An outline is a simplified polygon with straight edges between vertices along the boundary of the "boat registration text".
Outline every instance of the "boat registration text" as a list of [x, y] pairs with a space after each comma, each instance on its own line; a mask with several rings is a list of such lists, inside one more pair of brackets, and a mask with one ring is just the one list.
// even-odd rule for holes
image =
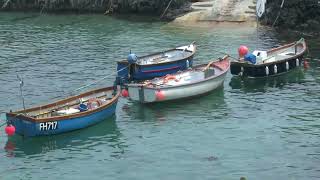
[[39, 127], [40, 131], [45, 131], [58, 129], [58, 122], [56, 121], [52, 121], [54, 122], [44, 122], [39, 124]]

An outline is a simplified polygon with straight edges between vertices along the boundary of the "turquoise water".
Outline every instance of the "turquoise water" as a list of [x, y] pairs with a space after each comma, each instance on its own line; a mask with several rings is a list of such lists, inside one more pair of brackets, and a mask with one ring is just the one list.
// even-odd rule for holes
[[[121, 98], [118, 105], [116, 115], [93, 127], [69, 133], [48, 137], [26, 138], [17, 135], [8, 139], [2, 126], [0, 133], [0, 179], [138, 179], [191, 179], [239, 179], [243, 176], [249, 179], [320, 179], [320, 173], [320, 105], [320, 60], [311, 60], [309, 70], [298, 69], [283, 76], [256, 80], [235, 78], [229, 73], [223, 87], [208, 95], [200, 98], [169, 103], [150, 105], [141, 105]], [[4, 112], [22, 108], [17, 74], [24, 78], [24, 94], [27, 107], [44, 104], [64, 96], [73, 90], [110, 74], [106, 80], [91, 88], [112, 85], [117, 60], [125, 58], [130, 50], [139, 55], [146, 54], [196, 41], [199, 46], [195, 59], [195, 64], [207, 63], [211, 59], [221, 56], [218, 51], [227, 52], [236, 57], [238, 47], [242, 44], [248, 45], [250, 49], [258, 48], [265, 49], [298, 39], [298, 35], [279, 34], [267, 28], [260, 29], [240, 27], [235, 28], [211, 27], [178, 27], [152, 19], [138, 18], [126, 19], [95, 15], [45, 15], [40, 17], [35, 14], [12, 14], [0, 13], [0, 111]], [[315, 59], [319, 58], [320, 39], [306, 36], [310, 49], [310, 55]]]

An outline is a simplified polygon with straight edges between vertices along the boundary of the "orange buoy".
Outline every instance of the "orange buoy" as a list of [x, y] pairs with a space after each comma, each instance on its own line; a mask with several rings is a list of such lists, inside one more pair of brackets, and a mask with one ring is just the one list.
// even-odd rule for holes
[[163, 79], [163, 83], [166, 83], [170, 80], [175, 80], [177, 82], [180, 80], [175, 77], [177, 76], [172, 75], [168, 75]]

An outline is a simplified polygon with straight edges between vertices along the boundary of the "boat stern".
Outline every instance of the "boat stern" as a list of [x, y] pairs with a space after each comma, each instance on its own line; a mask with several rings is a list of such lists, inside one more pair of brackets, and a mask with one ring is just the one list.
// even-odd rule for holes
[[154, 89], [144, 88], [144, 86], [134, 85], [129, 85], [128, 87], [129, 95], [129, 99], [135, 101], [137, 101], [141, 103], [147, 103], [156, 102], [157, 100], [156, 91]]
[[116, 80], [115, 84], [118, 85], [122, 85], [128, 83], [129, 79], [129, 65], [127, 61], [120, 61], [118, 62], [117, 63], [117, 73]]

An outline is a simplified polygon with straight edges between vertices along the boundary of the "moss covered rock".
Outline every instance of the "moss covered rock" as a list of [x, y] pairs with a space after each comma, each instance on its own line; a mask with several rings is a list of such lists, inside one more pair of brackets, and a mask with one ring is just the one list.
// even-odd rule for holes
[[266, 6], [266, 11], [261, 21], [263, 24], [272, 25], [280, 28], [291, 29], [303, 30], [308, 31], [316, 31], [320, 30], [320, 0], [285, 0], [282, 8], [280, 7], [283, 0], [268, 0]]

